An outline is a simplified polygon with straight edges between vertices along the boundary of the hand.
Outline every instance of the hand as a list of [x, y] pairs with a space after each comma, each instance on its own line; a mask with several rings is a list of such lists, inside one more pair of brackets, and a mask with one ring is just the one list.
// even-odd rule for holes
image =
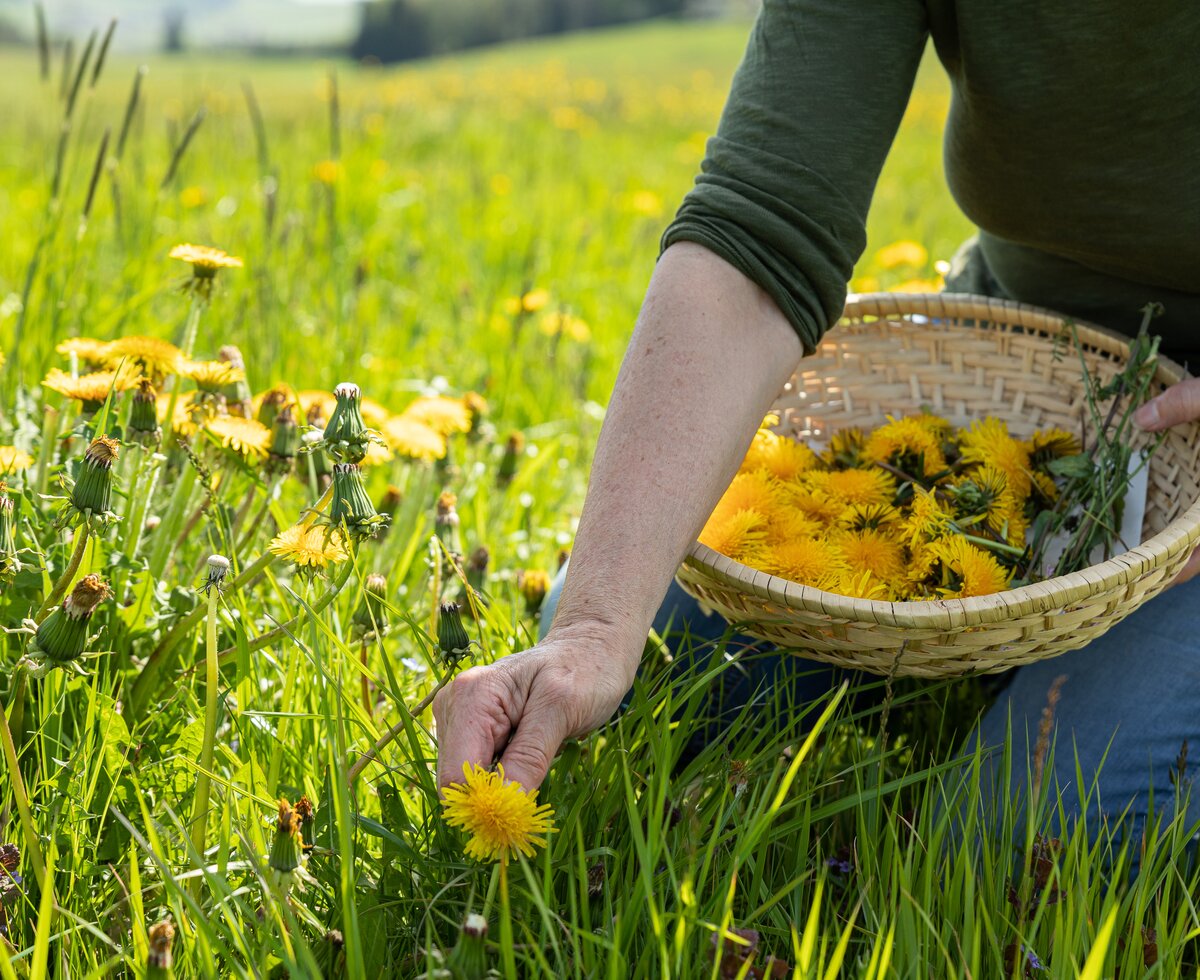
[[[1200, 419], [1200, 379], [1190, 378], [1173, 385], [1161, 394], [1140, 407], [1134, 415], [1134, 421], [1145, 430], [1155, 432], [1183, 423]], [[1171, 584], [1176, 586], [1200, 574], [1200, 548], [1190, 556], [1183, 569]]]
[[439, 747], [438, 778], [439, 789], [461, 780], [464, 761], [488, 767], [499, 754], [506, 778], [532, 790], [541, 784], [564, 738], [583, 736], [606, 722], [614, 714], [633, 681], [641, 645], [631, 652], [601, 629], [568, 628], [552, 633], [536, 647], [463, 672], [433, 700]]

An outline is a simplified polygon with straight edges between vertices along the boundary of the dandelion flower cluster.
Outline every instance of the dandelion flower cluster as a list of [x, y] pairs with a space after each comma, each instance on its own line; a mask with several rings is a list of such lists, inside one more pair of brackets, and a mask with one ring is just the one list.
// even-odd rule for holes
[[546, 835], [552, 828], [553, 810], [548, 804], [537, 805], [537, 790], [527, 791], [518, 784], [505, 782], [503, 767], [497, 764], [496, 772], [466, 763], [463, 768], [464, 783], [450, 785], [444, 792], [443, 813], [448, 824], [464, 829], [470, 836], [465, 848], [466, 855], [484, 861], [498, 861], [505, 863], [519, 854], [532, 857], [535, 847], [545, 847]]
[[700, 541], [720, 553], [767, 572], [806, 585], [859, 598], [898, 601], [987, 595], [1009, 587], [1026, 554], [1027, 532], [1038, 513], [1053, 506], [1057, 493], [1051, 467], [1055, 460], [1080, 453], [1078, 439], [1061, 429], [1042, 430], [1026, 441], [1015, 438], [1001, 419], [984, 418], [961, 430], [931, 413], [892, 418], [869, 433], [852, 428], [833, 433], [820, 453], [773, 430], [779, 419], [769, 415], [756, 435], [740, 469], [702, 531]]

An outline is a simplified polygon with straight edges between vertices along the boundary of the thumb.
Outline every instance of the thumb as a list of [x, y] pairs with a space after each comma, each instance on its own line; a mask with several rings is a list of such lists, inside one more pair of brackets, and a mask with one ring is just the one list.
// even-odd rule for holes
[[528, 791], [536, 790], [545, 779], [551, 764], [562, 743], [569, 733], [562, 704], [535, 690], [499, 761], [503, 767], [505, 780], [518, 783]]
[[1164, 392], [1140, 407], [1134, 415], [1135, 422], [1145, 430], [1156, 431], [1200, 418], [1200, 379], [1192, 378], [1173, 385]]

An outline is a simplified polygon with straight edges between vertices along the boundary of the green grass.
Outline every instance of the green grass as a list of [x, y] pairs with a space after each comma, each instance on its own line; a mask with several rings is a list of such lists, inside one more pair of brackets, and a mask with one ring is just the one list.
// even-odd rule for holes
[[[7, 356], [2, 441], [28, 449], [38, 463], [19, 477], [17, 540], [25, 570], [0, 584], [0, 618], [10, 627], [35, 612], [68, 564], [74, 543], [53, 523], [94, 421], [37, 385], [65, 336], [183, 335], [190, 308], [167, 250], [180, 241], [211, 243], [245, 258], [247, 268], [224, 273], [199, 325], [197, 352], [240, 344], [254, 391], [281, 381], [324, 390], [348, 378], [395, 412], [423, 390], [482, 391], [491, 405], [485, 432], [453, 438], [450, 466], [396, 460], [368, 472], [372, 498], [398, 488], [391, 529], [333, 574], [309, 579], [262, 557], [272, 536], [315, 504], [320, 491], [301, 477], [278, 482], [203, 436], [158, 458], [130, 444], [117, 465], [116, 526], [90, 534], [78, 573], [101, 573], [117, 592], [93, 617], [94, 656], [35, 680], [18, 667], [28, 636], [0, 636], [20, 782], [6, 762], [0, 831], [22, 847], [22, 886], [9, 898], [3, 976], [144, 976], [149, 926], [168, 916], [174, 921], [178, 976], [417, 976], [453, 945], [467, 911], [489, 918], [489, 961], [503, 976], [751, 976], [713, 961], [713, 940], [735, 928], [759, 931], [758, 969], [774, 954], [804, 976], [1004, 976], [1011, 943], [1036, 952], [1049, 976], [1179, 976], [1196, 970], [1197, 882], [1179, 820], [1126, 845], [1107, 827], [1076, 825], [1041, 872], [1029, 859], [1058, 802], [1046, 786], [1031, 820], [1010, 797], [981, 815], [981, 769], [956, 752], [979, 704], [967, 685], [900, 686], [884, 738], [878, 712], [772, 703], [684, 763], [681, 751], [723, 662], [717, 654], [674, 686], [653, 656], [626, 715], [590, 739], [570, 745], [541, 791], [558, 815], [548, 848], [501, 873], [463, 858], [463, 839], [437, 816], [429, 714], [406, 714], [449, 671], [432, 642], [436, 598], [458, 593], [432, 544], [434, 501], [444, 487], [457, 493], [464, 549], [490, 548], [487, 613], [470, 628], [481, 663], [528, 644], [536, 629], [516, 584], [519, 569], [553, 569], [581, 505], [592, 441], [669, 214], [689, 185], [742, 45], [745, 25], [660, 25], [517, 47], [395, 72], [337, 66], [336, 113], [326, 65], [185, 59], [152, 63], [120, 159], [115, 152], [135, 65], [114, 58], [93, 90], [85, 76], [65, 139], [59, 196], [51, 195], [64, 112], [57, 73], [44, 85], [30, 53], [0, 52], [9, 103], [0, 127], [0, 331]], [[927, 65], [878, 192], [860, 276], [886, 286], [928, 276], [970, 230], [942, 187], [939, 139], [948, 93], [935, 67]], [[303, 887], [283, 896], [267, 867], [276, 797], [317, 801], [315, 844]], [[511, 315], [504, 301], [534, 288], [589, 325], [588, 339], [543, 333], [540, 315]], [[201, 583], [210, 553], [230, 556], [235, 567], [208, 633]], [[931, 256], [923, 267], [880, 269], [874, 251], [901, 238], [924, 242]], [[369, 573], [386, 575], [385, 633], [355, 621]], [[191, 843], [200, 761], [213, 752], [205, 853]], [[393, 725], [401, 732], [351, 788], [348, 766]], [[507, 433], [529, 439], [511, 483], [496, 480]], [[80, 221], [104, 131], [110, 139], [88, 222]], [[202, 104], [208, 112], [165, 183], [183, 132]], [[251, 82], [266, 138], [259, 142], [241, 84]], [[1142, 926], [1155, 929], [1159, 963], [1145, 969]], [[205, 680], [208, 650], [225, 651], [215, 687]], [[1130, 846], [1141, 848], [1141, 872], [1129, 876]], [[325, 937], [334, 928], [346, 942], [336, 955]]]

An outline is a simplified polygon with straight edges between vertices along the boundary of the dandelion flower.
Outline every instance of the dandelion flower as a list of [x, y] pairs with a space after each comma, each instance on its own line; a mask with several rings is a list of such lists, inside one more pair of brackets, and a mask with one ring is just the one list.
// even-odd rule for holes
[[548, 336], [557, 336], [561, 335], [579, 343], [585, 343], [590, 340], [591, 334], [588, 324], [582, 319], [577, 316], [561, 311], [553, 311], [543, 314], [539, 321], [539, 331]]
[[916, 241], [908, 240], [898, 240], [878, 250], [874, 257], [874, 264], [881, 269], [889, 270], [901, 267], [918, 268], [924, 267], [928, 260], [928, 253], [925, 247]]
[[34, 462], [33, 458], [27, 453], [12, 446], [6, 446], [0, 445], [0, 474], [9, 474], [22, 471], [31, 467]]
[[109, 343], [91, 338], [77, 337], [61, 341], [56, 347], [57, 352], [68, 357], [74, 355], [79, 361], [83, 361], [93, 365], [103, 365], [106, 360], [106, 353]]
[[1008, 589], [1011, 573], [1005, 570], [993, 556], [959, 536], [949, 536], [930, 545], [930, 551], [948, 573], [944, 586], [937, 590], [946, 597], [967, 597], [987, 595]]
[[341, 531], [320, 527], [308, 527], [296, 525], [283, 531], [272, 540], [269, 549], [272, 553], [289, 561], [304, 569], [316, 570], [325, 568], [330, 563], [340, 563], [350, 558]]
[[242, 259], [228, 254], [222, 250], [214, 247], [188, 244], [181, 244], [173, 247], [168, 254], [170, 258], [177, 259], [191, 264], [194, 276], [199, 279], [213, 279], [219, 270], [226, 268], [242, 268], [244, 264]]
[[869, 504], [860, 506], [849, 506], [839, 517], [837, 526], [851, 530], [861, 530], [895, 526], [902, 520], [901, 512], [895, 507], [889, 504]]
[[299, 402], [302, 414], [307, 418], [315, 408], [319, 411], [321, 418], [328, 419], [331, 415], [336, 405], [336, 399], [330, 391], [305, 389], [295, 393]]
[[369, 444], [365, 455], [359, 464], [364, 467], [368, 467], [384, 465], [391, 462], [394, 457], [393, 451], [387, 446], [372, 440]]
[[537, 805], [537, 790], [527, 791], [518, 784], [505, 782], [503, 768], [499, 763], [495, 773], [469, 763], [463, 765], [464, 783], [447, 786], [443, 796], [443, 812], [447, 824], [464, 829], [470, 836], [465, 849], [468, 856], [481, 860], [506, 863], [518, 854], [533, 857], [535, 846], [542, 847], [546, 844], [545, 834], [551, 831], [553, 812], [550, 805]]
[[741, 511], [750, 510], [765, 516], [771, 514], [779, 508], [783, 498], [782, 491], [779, 484], [768, 476], [757, 472], [737, 474], [731, 482], [714, 509], [712, 519], [722, 520]]
[[472, 423], [472, 413], [462, 400], [440, 396], [425, 396], [417, 399], [402, 412], [400, 417], [420, 423], [432, 429], [442, 436], [447, 436], [453, 433], [470, 431]]
[[699, 536], [699, 542], [730, 558], [749, 564], [755, 564], [758, 553], [765, 541], [766, 520], [762, 514], [753, 510], [741, 510], [731, 514], [711, 517]]
[[144, 373], [152, 377], [157, 377], [177, 373], [182, 360], [182, 352], [174, 345], [162, 339], [136, 335], [118, 339], [106, 346], [104, 354], [104, 362], [107, 367], [116, 368], [122, 360], [139, 365]]
[[1024, 444], [1034, 465], [1039, 465], [1054, 459], [1078, 454], [1082, 451], [1079, 440], [1074, 434], [1060, 428], [1056, 427], [1036, 432]]
[[220, 441], [223, 447], [231, 450], [248, 461], [255, 461], [266, 457], [272, 446], [272, 430], [256, 420], [234, 416], [216, 416], [207, 422], [206, 429]]
[[839, 576], [833, 591], [839, 594], [854, 598], [879, 601], [890, 601], [894, 594], [885, 583], [881, 581], [868, 571], [844, 571]]
[[808, 474], [798, 483], [785, 488], [785, 496], [787, 505], [796, 509], [823, 525], [835, 524], [847, 510], [847, 504], [834, 498], [825, 492], [822, 479], [832, 474], [821, 472]]
[[843, 571], [847, 569], [845, 558], [835, 544], [824, 538], [814, 537], [795, 540], [766, 549], [763, 556], [761, 568], [769, 573], [789, 580], [821, 589], [833, 587]]
[[84, 414], [95, 414], [108, 397], [110, 390], [116, 393], [127, 390], [137, 384], [137, 376], [132, 372], [95, 372], [74, 377], [70, 374], [57, 368], [52, 368], [41, 382], [42, 386], [46, 387], [68, 398], [82, 401]]
[[[205, 408], [194, 401], [195, 392], [185, 392], [178, 395], [175, 404], [173, 417], [170, 421], [171, 428], [178, 436], [189, 437], [195, 434], [205, 417]], [[173, 393], [167, 392], [156, 396], [156, 410], [160, 423], [164, 425], [168, 424], [167, 414], [170, 408]]]
[[865, 459], [875, 463], [886, 463], [919, 480], [941, 473], [947, 465], [941, 446], [941, 439], [924, 424], [913, 417], [894, 419], [876, 429], [867, 437], [864, 449]]
[[784, 482], [795, 480], [803, 473], [815, 467], [818, 461], [816, 454], [807, 446], [792, 439], [761, 429], [756, 435], [742, 465], [744, 471], [762, 471]]
[[229, 385], [245, 380], [244, 367], [222, 360], [197, 361], [187, 360], [180, 363], [179, 373], [195, 382], [198, 388], [206, 392], [217, 392]]
[[402, 455], [421, 460], [430, 460], [443, 458], [446, 453], [446, 442], [442, 435], [427, 425], [405, 416], [397, 416], [388, 420], [383, 427], [383, 435], [389, 446]]
[[843, 468], [860, 467], [868, 463], [865, 455], [866, 435], [857, 426], [837, 431], [831, 434], [828, 447], [821, 459], [832, 468]]
[[878, 579], [888, 582], [901, 578], [905, 570], [903, 544], [885, 531], [877, 530], [845, 531], [833, 539], [854, 573], [869, 572]]
[[784, 508], [770, 515], [764, 542], [769, 545], [781, 544], [795, 539], [819, 536], [824, 533], [825, 526], [807, 514], [799, 511]]
[[1028, 497], [1032, 488], [1032, 479], [1030, 473], [1030, 452], [1026, 445], [1011, 437], [1003, 420], [989, 417], [976, 422], [965, 432], [960, 435], [963, 462], [997, 467], [1005, 472], [1008, 477], [1010, 488], [1022, 498]]
[[526, 292], [520, 296], [509, 297], [504, 304], [505, 312], [513, 316], [537, 312], [546, 306], [550, 300], [550, 295], [548, 291], [542, 288], [537, 288]]
[[363, 395], [360, 401], [360, 408], [362, 416], [367, 425], [373, 428], [381, 428], [391, 415], [390, 411], [382, 403]]
[[877, 468], [871, 469], [852, 469], [840, 470], [829, 473], [824, 485], [825, 492], [832, 498], [845, 504], [859, 506], [888, 504], [893, 500], [896, 490], [895, 480], [886, 472]]
[[912, 546], [929, 542], [950, 533], [953, 516], [935, 494], [917, 486], [912, 500], [909, 514], [903, 523], [902, 532], [904, 539]]

